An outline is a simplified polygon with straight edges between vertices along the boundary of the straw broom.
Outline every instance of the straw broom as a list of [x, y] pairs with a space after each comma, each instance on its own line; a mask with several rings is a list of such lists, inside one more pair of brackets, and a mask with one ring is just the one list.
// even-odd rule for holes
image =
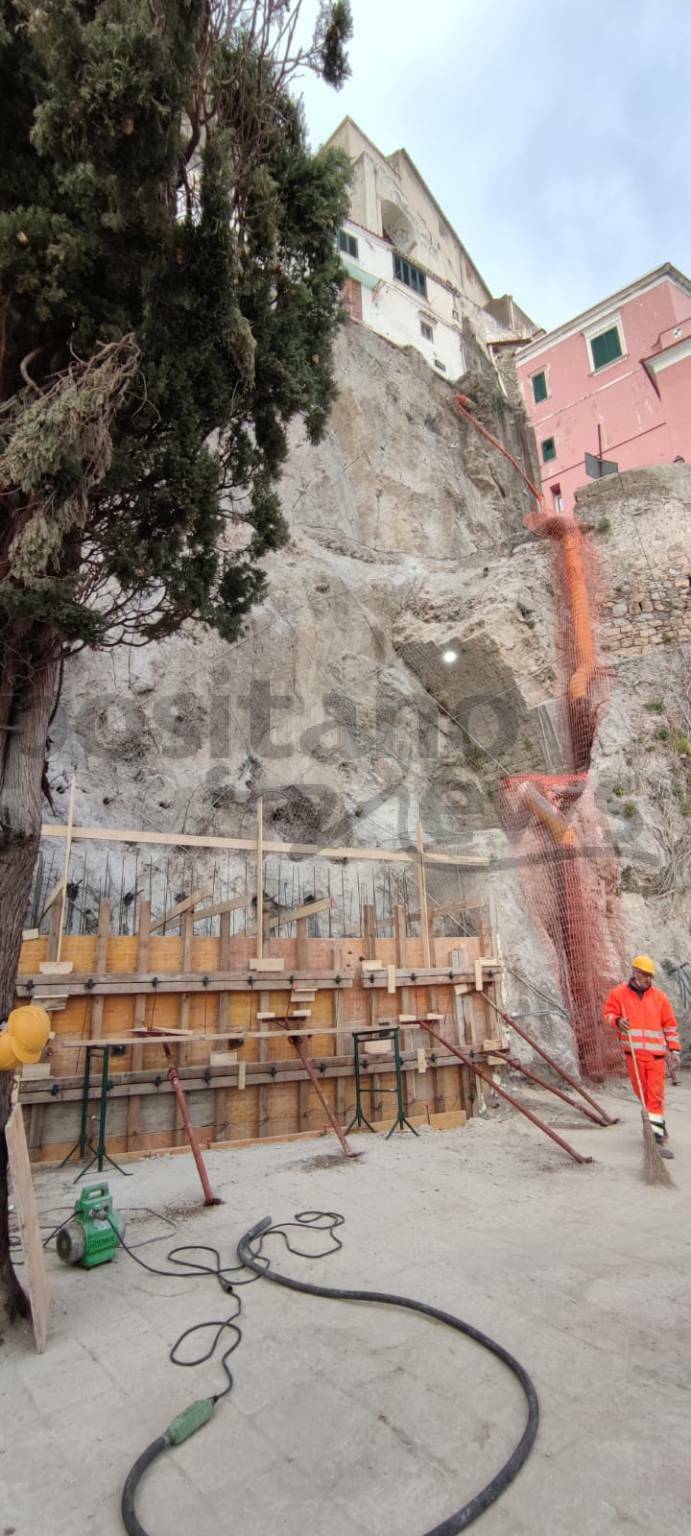
[[[674, 1183], [669, 1170], [658, 1149], [652, 1124], [645, 1106], [636, 1053], [632, 1047], [631, 1053], [640, 1101], [643, 1132], [643, 1155], [642, 1178], [647, 1184], [674, 1187]], [[628, 1031], [628, 1020], [619, 1020], [620, 1024]]]

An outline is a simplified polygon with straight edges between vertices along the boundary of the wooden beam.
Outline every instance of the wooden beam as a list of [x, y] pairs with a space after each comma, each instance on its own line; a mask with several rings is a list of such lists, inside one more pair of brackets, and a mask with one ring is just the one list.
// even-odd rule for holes
[[21, 1241], [36, 1350], [41, 1354], [46, 1348], [49, 1310], [49, 1293], [44, 1251], [24, 1125], [23, 1112], [19, 1104], [15, 1104], [5, 1127], [5, 1133], [12, 1191]]
[[[98, 971], [105, 971], [107, 967], [108, 943], [110, 935], [111, 913], [111, 901], [107, 898], [102, 898], [99, 905], [98, 932], [96, 950], [96, 967]], [[91, 1006], [90, 1025], [90, 1039], [99, 1040], [102, 1034], [103, 1016], [105, 1000], [105, 994], [94, 995]]]
[[307, 903], [297, 907], [275, 913], [268, 919], [269, 929], [280, 928], [289, 923], [321, 913], [333, 908], [335, 904], [333, 898], [325, 898], [311, 903]]
[[263, 958], [263, 945], [264, 941], [263, 924], [263, 878], [264, 874], [263, 861], [263, 800], [260, 796], [257, 801], [256, 812], [256, 953], [258, 961]]
[[[53, 996], [57, 985], [61, 986], [61, 995], [66, 998], [99, 994], [121, 996], [141, 994], [145, 996], [165, 995], [183, 992], [205, 992], [212, 994], [231, 992], [247, 992], [251, 990], [247, 972], [218, 973], [214, 971], [205, 977], [196, 971], [187, 975], [177, 972], [155, 974], [121, 973], [65, 975], [58, 978], [38, 973], [18, 976], [15, 987], [17, 997], [30, 998], [39, 1003], [44, 996]], [[335, 972], [292, 973], [292, 978], [276, 968], [285, 964], [282, 959], [261, 962], [262, 969], [255, 971], [258, 979], [264, 971], [271, 974], [271, 989], [284, 991], [299, 990], [301, 981], [312, 990], [331, 990], [339, 986], [345, 989], [352, 988], [354, 979], [352, 971], [341, 973], [337, 984]]]
[[65, 846], [63, 879], [60, 910], [60, 920], [58, 932], [56, 961], [60, 961], [61, 955], [61, 948], [64, 926], [67, 890], [69, 878], [69, 867], [71, 851], [74, 811], [74, 804], [76, 781], [74, 773], [71, 780]]
[[418, 820], [416, 830], [419, 865], [419, 887], [421, 916], [420, 920], [424, 965], [429, 968], [432, 964], [430, 948], [429, 919], [425, 866], [424, 834], [421, 821]]
[[[73, 827], [72, 840], [103, 842], [121, 842], [133, 845], [142, 844], [156, 846], [213, 848], [252, 852], [256, 850], [256, 839], [224, 837], [208, 837], [192, 834], [169, 834], [131, 829], [121, 829], [94, 827]], [[335, 846], [292, 842], [264, 841], [263, 853], [302, 854], [321, 858], [414, 864], [418, 863], [418, 853], [382, 848]], [[472, 868], [488, 868], [491, 862], [490, 857], [473, 854], [458, 854], [426, 851], [425, 862]], [[41, 826], [41, 836], [47, 838], [65, 838], [68, 829], [62, 824], [47, 823]]]
[[[182, 916], [182, 963], [183, 971], [190, 971], [192, 967], [192, 955], [194, 932], [193, 912], [188, 908]], [[181, 995], [179, 1011], [179, 1026], [182, 1031], [188, 1031], [190, 1022], [190, 994], [188, 990]], [[181, 1145], [185, 1138], [185, 1131], [181, 1108], [176, 1098], [173, 1145]], [[177, 1066], [183, 1067], [188, 1065], [190, 1045], [189, 1040], [184, 1040], [179, 1044]]]
[[226, 901], [217, 903], [205, 908], [195, 909], [194, 916], [195, 924], [207, 919], [225, 915], [235, 911], [245, 909], [252, 905], [254, 898], [250, 896], [240, 896]]
[[211, 893], [209, 887], [200, 887], [187, 897], [177, 903], [165, 913], [150, 924], [149, 932], [154, 933], [177, 918], [187, 913], [208, 897]]
[[[151, 927], [151, 905], [148, 899], [140, 902], [137, 957], [138, 969], [145, 970], [148, 964], [149, 938]], [[141, 1130], [140, 1119], [140, 1103], [133, 1098], [128, 1105], [127, 1125], [126, 1130], [128, 1151], [136, 1147]], [[135, 998], [133, 1023], [135, 1029], [142, 1029], [146, 1022], [146, 996], [140, 993]], [[142, 1044], [135, 1044], [132, 1049], [131, 1066], [133, 1071], [139, 1071], [143, 1068], [144, 1048]]]
[[46, 900], [40, 915], [39, 921], [41, 921], [52, 907], [55, 902], [62, 893], [66, 882], [63, 874], [53, 887]]

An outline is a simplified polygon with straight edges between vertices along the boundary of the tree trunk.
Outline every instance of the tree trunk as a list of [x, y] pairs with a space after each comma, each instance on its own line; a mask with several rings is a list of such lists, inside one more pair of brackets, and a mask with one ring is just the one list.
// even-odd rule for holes
[[[54, 641], [45, 630], [40, 635], [34, 630], [29, 647], [24, 636], [21, 648], [21, 673], [9, 679], [11, 697], [4, 714], [0, 753], [0, 1019], [5, 1020], [13, 1004], [17, 968], [34, 867], [40, 839], [43, 770], [46, 756], [48, 728], [55, 697], [57, 677], [57, 656]], [[4, 1129], [9, 1115], [13, 1080], [12, 1073], [0, 1073], [0, 1321], [4, 1312], [11, 1322], [17, 1314], [27, 1315], [26, 1299], [12, 1267], [9, 1244], [8, 1159]], [[18, 655], [9, 636], [2, 635], [5, 658]], [[12, 665], [4, 667], [5, 694]]]

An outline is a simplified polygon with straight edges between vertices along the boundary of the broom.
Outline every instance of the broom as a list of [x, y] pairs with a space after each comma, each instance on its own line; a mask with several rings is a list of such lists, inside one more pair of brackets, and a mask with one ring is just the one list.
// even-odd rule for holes
[[[636, 1053], [632, 1047], [631, 1053], [641, 1106], [641, 1114], [643, 1130], [643, 1158], [642, 1177], [647, 1184], [674, 1187], [674, 1183], [669, 1170], [658, 1149], [652, 1124], [645, 1106]], [[620, 1022], [628, 1032], [628, 1021], [620, 1020]]]

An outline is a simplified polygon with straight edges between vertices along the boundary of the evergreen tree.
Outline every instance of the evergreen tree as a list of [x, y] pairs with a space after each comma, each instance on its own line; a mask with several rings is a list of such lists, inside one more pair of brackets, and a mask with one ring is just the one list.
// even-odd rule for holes
[[[232, 641], [265, 586], [260, 559], [287, 537], [277, 493], [290, 419], [301, 414], [315, 442], [323, 431], [334, 395], [332, 347], [340, 312], [341, 268], [334, 237], [347, 209], [348, 161], [336, 151], [311, 154], [291, 83], [301, 67], [316, 70], [337, 87], [348, 71], [344, 50], [351, 28], [348, 0], [321, 0], [312, 41], [300, 51], [294, 44], [303, 0], [0, 0], [0, 931], [0, 1017], [10, 1006], [39, 834], [48, 731], [65, 659], [76, 647], [155, 641], [193, 617]], [[8, 1311], [22, 1305], [8, 1256], [5, 1135], [10, 1083], [0, 1076], [0, 1269]]]

